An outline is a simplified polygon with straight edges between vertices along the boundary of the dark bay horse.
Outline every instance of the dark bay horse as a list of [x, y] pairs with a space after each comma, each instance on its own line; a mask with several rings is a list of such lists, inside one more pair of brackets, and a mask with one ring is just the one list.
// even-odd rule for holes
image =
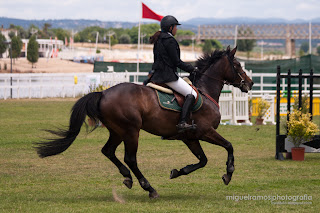
[[[149, 87], [128, 83], [119, 84], [104, 91], [91, 93], [83, 97], [76, 102], [72, 109], [69, 126], [67, 130], [48, 131], [58, 136], [57, 138], [37, 143], [37, 152], [41, 158], [58, 154], [66, 150], [76, 138], [87, 116], [97, 122], [100, 120], [110, 132], [110, 136], [106, 144], [102, 149], [102, 153], [115, 164], [125, 179], [123, 183], [130, 189], [133, 183], [132, 177], [129, 171], [131, 170], [138, 180], [141, 186], [144, 190], [149, 191], [149, 198], [155, 198], [159, 196], [138, 168], [136, 156], [138, 146], [139, 132], [142, 129], [152, 134], [161, 136], [168, 139], [175, 139], [182, 140], [196, 157], [199, 159], [199, 163], [189, 165], [179, 170], [173, 169], [170, 175], [170, 179], [185, 175], [203, 167], [207, 164], [207, 159], [200, 145], [199, 140], [224, 147], [228, 152], [226, 173], [222, 178], [226, 186], [231, 180], [232, 174], [234, 171], [234, 161], [233, 148], [232, 144], [221, 136], [216, 132], [221, 118], [218, 104], [220, 94], [224, 84], [227, 83], [239, 88], [243, 92], [248, 92], [252, 87], [253, 83], [251, 79], [246, 75], [241, 66], [234, 56], [236, 52], [236, 47], [231, 51], [229, 46], [226, 50], [220, 51], [216, 51], [210, 54], [206, 54], [196, 62], [200, 72], [190, 74], [190, 79], [194, 81], [194, 85], [199, 89], [203, 98], [203, 103], [202, 108], [192, 114], [192, 118], [197, 125], [197, 130], [179, 135], [177, 131], [176, 126], [179, 120], [179, 113], [163, 109], [159, 105], [155, 91]], [[117, 148], [122, 141], [124, 141], [125, 149], [125, 154], [124, 161], [130, 169], [130, 170], [115, 156], [115, 152]]]

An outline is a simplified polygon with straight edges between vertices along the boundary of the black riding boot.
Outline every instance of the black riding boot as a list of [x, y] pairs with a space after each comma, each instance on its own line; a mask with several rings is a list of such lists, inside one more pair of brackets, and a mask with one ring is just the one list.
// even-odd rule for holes
[[192, 94], [188, 94], [190, 95], [187, 95], [183, 106], [182, 109], [180, 116], [180, 121], [178, 125], [176, 126], [177, 128], [179, 133], [181, 133], [192, 129], [193, 130], [197, 129], [195, 124], [189, 125], [191, 124], [187, 124], [187, 122], [190, 118], [190, 112], [194, 104], [195, 100], [194, 96]]

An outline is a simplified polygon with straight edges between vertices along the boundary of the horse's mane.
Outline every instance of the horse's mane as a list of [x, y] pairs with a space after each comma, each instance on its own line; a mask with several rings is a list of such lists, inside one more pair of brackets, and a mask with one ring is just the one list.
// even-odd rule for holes
[[[230, 49], [226, 49], [228, 50], [216, 50], [210, 53], [206, 53], [197, 60], [195, 64], [198, 68], [200, 73], [204, 73], [210, 66], [218, 61], [222, 56], [226, 54], [229, 55], [230, 51]], [[192, 81], [194, 81], [194, 84], [201, 76], [202, 75], [197, 75], [195, 76], [190, 76]]]

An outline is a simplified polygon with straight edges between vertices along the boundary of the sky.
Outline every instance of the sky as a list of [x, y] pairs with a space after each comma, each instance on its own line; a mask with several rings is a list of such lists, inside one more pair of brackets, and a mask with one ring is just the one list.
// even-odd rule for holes
[[[152, 10], [161, 15], [174, 15], [180, 21], [186, 21], [192, 18], [226, 18], [239, 17], [262, 18], [281, 18], [289, 20], [301, 19], [308, 20], [320, 17], [320, 0], [144, 0], [143, 2]], [[16, 18], [21, 19], [34, 19], [38, 20], [49, 19], [85, 19], [107, 21], [119, 21], [138, 22], [141, 17], [141, 1], [135, 0], [38, 0], [0, 0], [0, 17]]]

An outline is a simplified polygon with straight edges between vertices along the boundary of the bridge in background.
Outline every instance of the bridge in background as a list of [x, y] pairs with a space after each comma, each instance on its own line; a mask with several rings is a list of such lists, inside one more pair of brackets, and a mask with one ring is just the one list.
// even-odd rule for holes
[[245, 39], [267, 40], [276, 39], [281, 39], [286, 40], [286, 54], [291, 57], [295, 55], [295, 39], [320, 39], [320, 24], [311, 24], [313, 25], [305, 24], [259, 24], [237, 25], [201, 25], [198, 27], [198, 31], [197, 35], [193, 36], [181, 36], [177, 37], [177, 40], [194, 39], [198, 42], [208, 39], [226, 40]]

